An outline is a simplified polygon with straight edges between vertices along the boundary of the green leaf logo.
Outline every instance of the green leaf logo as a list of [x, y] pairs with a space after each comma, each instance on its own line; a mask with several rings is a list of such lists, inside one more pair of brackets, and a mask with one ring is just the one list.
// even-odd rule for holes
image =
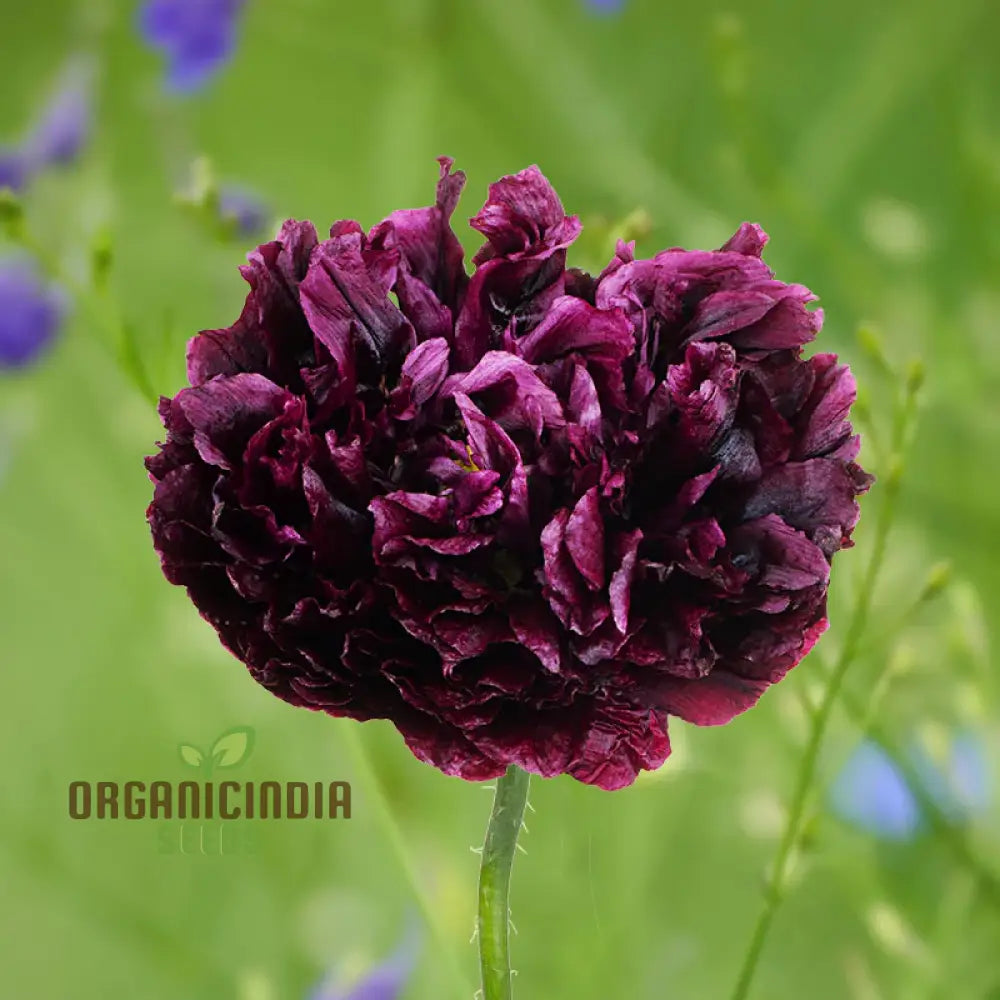
[[188, 765], [195, 768], [201, 768], [205, 760], [205, 756], [204, 752], [194, 745], [186, 744], [179, 744], [179, 754], [183, 762]]
[[255, 733], [251, 727], [237, 727], [226, 732], [219, 736], [213, 745], [211, 751], [211, 758], [213, 766], [219, 768], [228, 768], [237, 766], [249, 757], [253, 749]]

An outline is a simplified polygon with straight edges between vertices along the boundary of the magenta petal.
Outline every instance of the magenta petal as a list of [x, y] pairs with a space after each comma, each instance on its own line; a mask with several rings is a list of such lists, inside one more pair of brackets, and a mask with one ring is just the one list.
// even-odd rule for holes
[[770, 290], [751, 287], [744, 290], [726, 289], [710, 294], [700, 302], [687, 328], [688, 338], [703, 339], [725, 336], [758, 322], [774, 307], [774, 297]]
[[[242, 314], [234, 325], [226, 329], [203, 331], [189, 342], [187, 354], [187, 374], [191, 385], [199, 385], [218, 375], [233, 375], [243, 372], [261, 372], [280, 380], [298, 369], [285, 361], [283, 355], [309, 346], [309, 332], [298, 306], [298, 285], [306, 270], [311, 253], [317, 242], [315, 229], [311, 223], [289, 220], [283, 226], [276, 240], [258, 247], [249, 257], [241, 272], [251, 288]], [[274, 340], [274, 331], [281, 330], [281, 344]]]
[[800, 458], [824, 455], [851, 438], [851, 426], [847, 419], [849, 411], [856, 398], [856, 385], [853, 375], [846, 366], [836, 366], [836, 355], [816, 355], [808, 362], [816, 374], [814, 388], [799, 417], [800, 432], [794, 456]]
[[287, 396], [286, 391], [259, 374], [240, 374], [227, 378], [220, 378], [181, 392], [177, 398], [178, 405], [194, 432], [194, 443], [203, 460], [209, 464], [227, 468], [239, 461], [253, 433], [262, 422], [278, 415]]
[[613, 617], [617, 628], [623, 634], [627, 633], [630, 608], [632, 583], [635, 571], [639, 545], [642, 539], [642, 532], [637, 530], [618, 539], [618, 547], [621, 551], [620, 562], [612, 577], [609, 589], [609, 594]]
[[489, 247], [476, 256], [476, 264], [495, 256], [514, 258], [520, 254], [531, 253], [542, 247], [550, 251], [564, 248], [574, 241], [582, 229], [577, 217], [567, 217], [557, 194], [536, 165], [514, 175], [505, 177], [490, 186], [488, 199], [482, 210], [471, 220], [471, 225], [488, 238]]
[[402, 378], [410, 380], [413, 403], [420, 407], [433, 397], [441, 386], [448, 372], [450, 348], [446, 340], [439, 338], [420, 343], [407, 357], [402, 367]]
[[533, 367], [514, 355], [500, 351], [488, 352], [471, 372], [455, 376], [449, 381], [446, 391], [450, 394], [459, 394], [481, 397], [480, 403], [499, 425], [508, 430], [512, 428], [529, 428], [538, 436], [544, 426], [561, 426], [564, 422], [562, 407], [556, 394], [543, 383]]
[[759, 225], [753, 223], [744, 222], [737, 231], [720, 249], [724, 252], [733, 252], [740, 253], [750, 256], [760, 257], [764, 247], [768, 241], [769, 237]]
[[567, 417], [598, 439], [601, 435], [602, 413], [599, 397], [593, 379], [585, 367], [575, 364], [567, 407]]
[[859, 509], [855, 496], [867, 487], [869, 479], [834, 460], [819, 458], [800, 462], [791, 462], [765, 472], [744, 506], [744, 515], [748, 520], [772, 513], [780, 515], [788, 524], [803, 531], [812, 532], [824, 527], [836, 528], [848, 536], [857, 522]]
[[578, 352], [612, 363], [619, 363], [632, 352], [634, 345], [633, 336], [625, 318], [617, 312], [599, 310], [580, 299], [566, 296], [556, 300], [546, 319], [530, 334], [518, 342], [518, 349], [524, 360], [535, 364], [552, 360], [573, 352]]
[[387, 218], [395, 234], [394, 245], [401, 250], [409, 272], [435, 293], [444, 304], [453, 303], [459, 285], [465, 278], [462, 267], [463, 251], [460, 243], [450, 228], [450, 221], [465, 183], [465, 174], [461, 171], [451, 172], [453, 161], [443, 156], [439, 161], [441, 169], [440, 179], [438, 183], [436, 204], [432, 208], [396, 211]]
[[559, 672], [561, 660], [561, 633], [558, 621], [548, 608], [540, 602], [525, 602], [514, 605], [511, 610], [511, 626], [519, 642], [536, 655], [546, 669], [553, 672]]
[[809, 311], [804, 304], [813, 297], [804, 290], [799, 293], [785, 295], [759, 320], [734, 333], [730, 342], [741, 349], [762, 350], [776, 350], [799, 347], [813, 340], [823, 324], [823, 309]]
[[666, 717], [659, 711], [616, 707], [595, 714], [594, 720], [568, 769], [569, 773], [580, 780], [607, 790], [617, 790], [633, 783], [639, 771], [643, 769], [654, 770], [661, 766], [669, 754], [670, 748], [666, 730]]
[[380, 371], [398, 354], [412, 347], [415, 339], [411, 324], [388, 298], [389, 288], [370, 271], [362, 254], [362, 236], [359, 232], [345, 231], [316, 247], [307, 275], [301, 284], [300, 297], [304, 313], [317, 338], [341, 365], [356, 344], [363, 349], [366, 359]]
[[726, 724], [738, 715], [755, 705], [769, 685], [766, 681], [749, 680], [717, 669], [706, 676], [690, 680], [674, 678], [663, 681], [659, 693], [663, 706], [669, 713], [695, 725], [710, 726]]
[[564, 538], [566, 547], [578, 571], [593, 589], [599, 589], [605, 582], [604, 545], [604, 528], [596, 486], [585, 493], [578, 502], [567, 521]]

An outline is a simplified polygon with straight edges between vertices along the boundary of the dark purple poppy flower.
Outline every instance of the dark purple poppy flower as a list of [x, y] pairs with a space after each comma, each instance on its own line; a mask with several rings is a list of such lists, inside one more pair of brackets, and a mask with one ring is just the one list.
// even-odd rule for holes
[[236, 234], [243, 237], [252, 237], [259, 234], [268, 221], [268, 209], [258, 197], [248, 190], [232, 185], [223, 185], [219, 191], [219, 214], [223, 222], [232, 225]]
[[544, 776], [564, 773], [611, 790], [666, 760], [668, 715], [707, 725], [724, 723], [749, 707], [807, 653], [823, 630], [830, 560], [849, 540], [869, 478], [854, 462], [859, 444], [846, 418], [856, 390], [850, 372], [831, 355], [801, 356], [823, 321], [805, 287], [778, 282], [760, 258], [766, 235], [748, 223], [719, 251], [670, 250], [640, 261], [625, 244], [598, 278], [566, 269], [566, 249], [581, 229], [536, 167], [497, 182], [472, 225], [487, 238], [468, 277], [450, 220], [465, 179], [445, 158], [433, 207], [395, 213], [367, 233], [355, 222], [338, 222], [323, 242], [309, 223], [290, 222], [242, 268], [251, 292], [235, 325], [195, 336], [188, 349], [189, 387], [160, 404], [168, 441], [146, 462], [156, 487], [148, 517], [167, 579], [181, 586], [256, 680], [290, 703], [356, 719], [390, 718], [417, 757], [470, 780], [493, 778], [512, 763]]
[[193, 92], [205, 86], [231, 58], [236, 42], [238, 16], [243, 6], [243, 0], [147, 0], [140, 9], [139, 28], [143, 37], [150, 45], [163, 51], [168, 61], [166, 88], [179, 93]]
[[65, 298], [58, 289], [43, 282], [32, 262], [21, 258], [0, 259], [0, 369], [25, 368], [38, 359], [54, 338], [60, 327], [65, 311]]

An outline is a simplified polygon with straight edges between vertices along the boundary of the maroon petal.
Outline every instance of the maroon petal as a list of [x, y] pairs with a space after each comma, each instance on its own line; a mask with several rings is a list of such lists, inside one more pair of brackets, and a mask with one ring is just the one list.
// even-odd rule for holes
[[605, 582], [604, 545], [604, 523], [601, 515], [597, 489], [592, 487], [579, 501], [567, 520], [563, 542], [577, 570], [589, 586], [595, 590], [601, 588]]
[[809, 365], [815, 373], [812, 391], [796, 421], [799, 433], [794, 458], [805, 458], [824, 455], [834, 450], [851, 437], [852, 430], [847, 418], [850, 409], [856, 398], [856, 385], [853, 375], [846, 366], [837, 366], [836, 355], [817, 355], [810, 359]]
[[228, 469], [240, 461], [251, 437], [262, 425], [279, 414], [288, 398], [287, 392], [260, 374], [240, 374], [227, 378], [219, 378], [181, 392], [177, 398], [178, 405], [194, 433], [194, 444], [205, 463]]
[[766, 471], [743, 507], [743, 516], [748, 519], [758, 518], [768, 514], [777, 514], [791, 526], [812, 534], [822, 527], [834, 528], [848, 538], [859, 517], [859, 508], [855, 497], [866, 489], [871, 480], [858, 470], [831, 459], [818, 458], [800, 462], [791, 462]]
[[769, 237], [759, 225], [753, 223], [743, 222], [737, 231], [720, 249], [724, 252], [734, 252], [752, 256], [760, 257]]
[[450, 378], [445, 391], [447, 395], [459, 394], [475, 398], [481, 408], [505, 430], [530, 429], [537, 439], [544, 426], [561, 426], [564, 422], [562, 407], [556, 394], [541, 380], [533, 367], [514, 355], [498, 350], [486, 354], [471, 372]]
[[[450, 222], [466, 180], [463, 171], [451, 172], [453, 161], [446, 157], [440, 157], [440, 174], [435, 205], [429, 208], [396, 211], [372, 232], [372, 243], [400, 249], [407, 273], [422, 284], [444, 306], [453, 308], [467, 280], [463, 266], [463, 248], [451, 228]], [[415, 292], [411, 289], [411, 301]]]
[[581, 226], [577, 217], [567, 217], [557, 194], [536, 165], [517, 174], [505, 177], [490, 186], [488, 199], [482, 210], [471, 220], [471, 225], [488, 238], [488, 245], [474, 258], [477, 265], [498, 256], [514, 259], [523, 254], [534, 254], [543, 248], [549, 252], [567, 247], [580, 234]]
[[417, 345], [407, 356], [403, 364], [399, 382], [392, 394], [391, 402], [397, 416], [411, 420], [426, 403], [434, 397], [444, 382], [448, 372], [450, 348], [446, 339], [434, 338]]
[[[225, 329], [203, 331], [189, 342], [187, 354], [187, 371], [190, 384], [195, 387], [219, 375], [229, 376], [245, 372], [259, 372], [280, 380], [297, 369], [295, 354], [309, 349], [309, 333], [298, 307], [298, 284], [304, 276], [317, 239], [313, 223], [289, 220], [282, 227], [275, 241], [263, 245], [251, 254], [241, 272], [251, 288], [241, 316], [233, 326]], [[280, 330], [280, 341], [274, 338]]]
[[316, 337], [327, 349], [343, 370], [344, 360], [356, 344], [362, 349], [367, 360], [380, 372], [397, 356], [413, 346], [415, 337], [411, 324], [388, 297], [389, 287], [386, 277], [368, 265], [362, 253], [362, 234], [348, 229], [321, 244], [314, 251], [312, 262], [300, 289], [302, 308]]
[[530, 334], [518, 342], [518, 350], [525, 361], [535, 364], [553, 360], [574, 352], [612, 364], [620, 363], [633, 352], [634, 338], [626, 319], [618, 312], [597, 309], [581, 299], [565, 296], [556, 300], [542, 323]]
[[701, 726], [725, 725], [738, 715], [755, 705], [769, 685], [767, 681], [751, 680], [720, 670], [699, 678], [688, 680], [678, 678], [664, 679], [658, 693], [661, 704], [665, 710], [687, 722]]

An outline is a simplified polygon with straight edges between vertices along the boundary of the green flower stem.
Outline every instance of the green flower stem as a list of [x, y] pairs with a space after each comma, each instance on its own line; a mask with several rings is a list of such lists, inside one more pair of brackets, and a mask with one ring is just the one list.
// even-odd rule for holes
[[[822, 697], [812, 716], [810, 734], [800, 766], [784, 831], [764, 888], [764, 898], [731, 1000], [746, 1000], [750, 993], [754, 977], [775, 915], [782, 900], [790, 865], [799, 842], [816, 773], [821, 747], [847, 672], [858, 653], [867, 627], [877, 581], [885, 556], [890, 528], [894, 517], [902, 471], [901, 460], [895, 456], [891, 461], [882, 503], [875, 525], [873, 547], [854, 605], [844, 644], [828, 677]], [[891, 455], [898, 456], [906, 442], [916, 406], [916, 396], [919, 385], [918, 369], [914, 368], [896, 412], [893, 426]]]
[[511, 765], [505, 775], [498, 779], [495, 798], [483, 849], [479, 884], [478, 935], [482, 978], [483, 1000], [510, 1000], [512, 994], [509, 949], [509, 890], [512, 864], [527, 802], [529, 774]]

